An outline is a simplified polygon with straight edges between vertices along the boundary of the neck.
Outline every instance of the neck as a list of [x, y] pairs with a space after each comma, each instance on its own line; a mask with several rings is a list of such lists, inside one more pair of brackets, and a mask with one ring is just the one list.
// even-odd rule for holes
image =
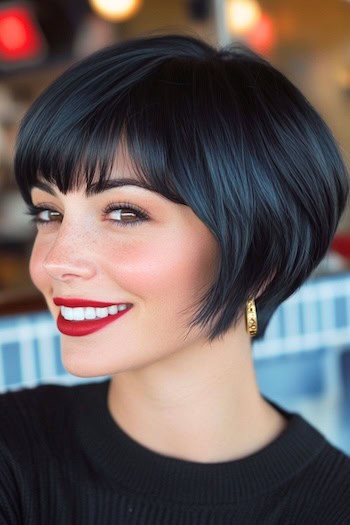
[[135, 440], [150, 449], [164, 455], [197, 462], [218, 462], [241, 458], [262, 448], [273, 440], [282, 431], [286, 424], [285, 419], [262, 398], [257, 386], [251, 351], [250, 341], [243, 330], [227, 333], [224, 338], [195, 348], [188, 349], [180, 355], [175, 353], [163, 361], [154, 363], [146, 368], [119, 373], [112, 378], [108, 396], [108, 404], [111, 415], [121, 428]]

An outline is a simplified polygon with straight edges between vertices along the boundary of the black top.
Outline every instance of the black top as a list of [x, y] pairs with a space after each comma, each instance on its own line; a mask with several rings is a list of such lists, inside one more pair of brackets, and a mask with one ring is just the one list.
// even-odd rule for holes
[[218, 463], [201, 463], [167, 457], [145, 447], [131, 438], [112, 419], [107, 406], [108, 381], [68, 386], [46, 385], [0, 395], [0, 525], [20, 524], [31, 525], [107, 525], [111, 524], [156, 525], [216, 525], [313, 524], [350, 525], [350, 457], [333, 446], [312, 426], [298, 414], [288, 412], [271, 401], [266, 400], [289, 419], [284, 431], [272, 442], [258, 451], [241, 459]]

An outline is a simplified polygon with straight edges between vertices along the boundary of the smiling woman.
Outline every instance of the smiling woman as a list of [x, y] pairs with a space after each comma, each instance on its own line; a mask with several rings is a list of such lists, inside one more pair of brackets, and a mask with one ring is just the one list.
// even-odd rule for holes
[[253, 364], [251, 337], [262, 337], [275, 309], [301, 285], [325, 255], [347, 202], [349, 189], [346, 169], [330, 130], [302, 94], [268, 62], [240, 45], [217, 50], [191, 36], [169, 35], [134, 39], [102, 50], [70, 68], [39, 97], [25, 117], [19, 133], [15, 163], [17, 181], [38, 229], [30, 262], [31, 278], [44, 297], [61, 333], [62, 364], [70, 373], [83, 377], [111, 376], [107, 381], [68, 387], [49, 385], [0, 395], [0, 516], [5, 523], [71, 523], [89, 525], [128, 523], [137, 525], [222, 524], [348, 523], [350, 515], [350, 460], [298, 414], [287, 411], [259, 393]]
[[[51, 186], [50, 192], [34, 187], [31, 196], [38, 228], [30, 265], [32, 279], [44, 295], [62, 334], [72, 336], [95, 334], [89, 341], [77, 341], [71, 338], [62, 338], [62, 353], [64, 366], [72, 373], [85, 376], [110, 374], [159, 359], [162, 355], [171, 353], [181, 346], [187, 346], [197, 339], [199, 329], [188, 335], [189, 314], [185, 315], [182, 311], [192, 307], [194, 301], [212, 280], [217, 263], [217, 249], [214, 237], [189, 207], [173, 203], [160, 195], [133, 184], [121, 185], [110, 183], [121, 182], [116, 172], [124, 173], [131, 168], [119, 160], [117, 169], [107, 188], [87, 197], [85, 189], [64, 194]], [[126, 309], [112, 315], [106, 309], [115, 305], [127, 305]], [[110, 345], [110, 340], [123, 343], [117, 355]], [[97, 319], [85, 319], [93, 314], [91, 308], [105, 307], [95, 311]], [[83, 344], [84, 352], [78, 357], [76, 349]], [[91, 347], [91, 358], [86, 358]], [[103, 333], [95, 333], [104, 327]]]

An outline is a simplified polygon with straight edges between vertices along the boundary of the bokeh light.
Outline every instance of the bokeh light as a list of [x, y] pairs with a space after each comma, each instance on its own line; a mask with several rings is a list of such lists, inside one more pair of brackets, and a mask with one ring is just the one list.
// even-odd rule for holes
[[95, 12], [100, 16], [105, 19], [114, 22], [120, 22], [125, 20], [135, 15], [140, 9], [142, 4], [142, 0], [90, 0], [90, 3]]

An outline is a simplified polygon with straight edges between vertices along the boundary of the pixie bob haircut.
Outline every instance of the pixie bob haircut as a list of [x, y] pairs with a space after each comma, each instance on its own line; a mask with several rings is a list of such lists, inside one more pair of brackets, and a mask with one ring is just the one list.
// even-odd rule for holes
[[126, 41], [101, 50], [75, 64], [48, 87], [34, 103], [23, 120], [19, 133], [15, 159], [16, 178], [25, 201], [31, 206], [30, 190], [43, 178], [64, 193], [83, 187], [87, 190], [97, 181], [101, 189], [110, 176], [119, 142], [125, 145], [136, 175], [143, 184], [171, 200], [189, 206], [215, 237], [219, 247], [220, 257], [214, 282], [198, 303], [191, 325], [210, 326], [210, 341], [223, 334], [242, 317], [246, 302], [253, 297], [256, 302], [260, 338], [264, 335], [268, 322], [277, 307], [300, 287], [326, 254], [347, 201], [349, 189], [347, 171], [336, 143], [327, 125], [295, 86], [263, 58], [242, 45], [234, 44], [217, 49], [194, 37], [185, 35], [152, 35]]

